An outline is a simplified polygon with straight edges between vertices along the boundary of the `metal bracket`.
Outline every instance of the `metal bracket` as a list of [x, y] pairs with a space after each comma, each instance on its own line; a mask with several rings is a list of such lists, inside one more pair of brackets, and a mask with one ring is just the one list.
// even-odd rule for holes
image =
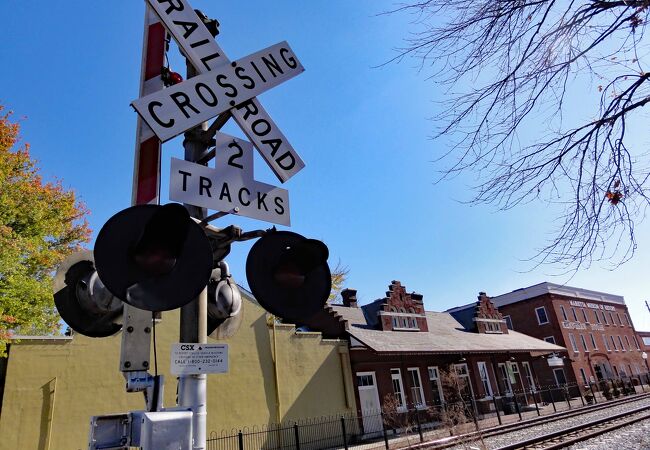
[[135, 372], [142, 371], [146, 372], [150, 366], [151, 328], [152, 330], [152, 312], [138, 309], [128, 304], [124, 303], [124, 310], [123, 314], [124, 322], [122, 330], [122, 340], [120, 360], [120, 370], [123, 372]]
[[199, 222], [199, 225], [203, 227], [207, 226], [211, 221], [218, 219], [225, 216], [229, 214], [237, 214], [239, 213], [239, 209], [240, 208], [236, 207], [231, 210], [232, 211], [224, 212], [222, 211], [214, 213], [206, 217]]

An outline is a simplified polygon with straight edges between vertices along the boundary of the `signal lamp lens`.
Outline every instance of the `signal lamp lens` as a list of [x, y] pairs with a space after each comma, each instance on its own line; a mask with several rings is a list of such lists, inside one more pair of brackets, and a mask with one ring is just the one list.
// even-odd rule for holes
[[285, 262], [287, 263], [282, 263], [274, 270], [273, 277], [282, 288], [291, 289], [297, 289], [304, 285], [305, 279], [305, 274], [299, 269], [297, 265], [291, 262]]
[[183, 77], [178, 73], [176, 72], [170, 71], [169, 77], [172, 84], [178, 84], [182, 82], [183, 81]]
[[177, 259], [169, 254], [168, 250], [162, 249], [154, 249], [134, 255], [135, 262], [142, 270], [153, 276], [161, 276], [170, 273], [176, 264]]

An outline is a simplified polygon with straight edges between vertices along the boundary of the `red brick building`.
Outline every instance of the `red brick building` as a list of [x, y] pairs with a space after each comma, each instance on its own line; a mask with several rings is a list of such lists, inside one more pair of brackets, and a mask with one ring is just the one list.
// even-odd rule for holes
[[[580, 384], [607, 378], [636, 376], [646, 372], [641, 340], [634, 328], [623, 297], [605, 293], [544, 282], [536, 285], [514, 291], [491, 299], [502, 314], [510, 329], [565, 347], [569, 357], [564, 367], [552, 368], [540, 363], [535, 366], [541, 384], [576, 382]], [[468, 305], [448, 311], [455, 316], [472, 307]]]
[[421, 294], [407, 292], [399, 281], [393, 281], [384, 297], [362, 307], [357, 304], [356, 291], [347, 289], [342, 292], [343, 305], [329, 305], [306, 325], [321, 332], [327, 337], [345, 338], [349, 341], [351, 367], [358, 405], [364, 418], [364, 428], [367, 432], [373, 429], [372, 417], [392, 398], [402, 410], [441, 404], [446, 401], [441, 379], [449, 371], [466, 380], [464, 398], [475, 397], [477, 409], [487, 411], [493, 409], [492, 396], [506, 396], [523, 389], [529, 392], [536, 382], [532, 361], [542, 355], [565, 351], [562, 347], [508, 329], [504, 319], [484, 293], [471, 308], [472, 326], [464, 327], [448, 313], [425, 311]]

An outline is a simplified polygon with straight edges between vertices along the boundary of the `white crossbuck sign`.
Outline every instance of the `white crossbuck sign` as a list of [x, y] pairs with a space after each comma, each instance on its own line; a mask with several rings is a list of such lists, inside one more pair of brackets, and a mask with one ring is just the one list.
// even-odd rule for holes
[[231, 63], [196, 13], [186, 0], [147, 0], [187, 57], [200, 75], [177, 85], [134, 101], [133, 106], [161, 140], [166, 141], [206, 120], [228, 111], [264, 158], [281, 182], [285, 182], [304, 167], [304, 163], [278, 127], [255, 97], [261, 93], [301, 73], [304, 69], [286, 41]]

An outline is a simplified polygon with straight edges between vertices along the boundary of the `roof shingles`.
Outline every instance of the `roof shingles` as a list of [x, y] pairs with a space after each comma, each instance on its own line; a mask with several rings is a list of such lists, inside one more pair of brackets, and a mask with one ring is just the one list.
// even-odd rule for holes
[[348, 322], [348, 333], [374, 351], [384, 353], [486, 353], [505, 352], [516, 353], [523, 352], [546, 353], [566, 351], [565, 348], [513, 331], [506, 334], [480, 334], [467, 330], [448, 313], [426, 312], [429, 332], [385, 331], [372, 328], [367, 323], [362, 309], [340, 306], [331, 306], [335, 312]]

